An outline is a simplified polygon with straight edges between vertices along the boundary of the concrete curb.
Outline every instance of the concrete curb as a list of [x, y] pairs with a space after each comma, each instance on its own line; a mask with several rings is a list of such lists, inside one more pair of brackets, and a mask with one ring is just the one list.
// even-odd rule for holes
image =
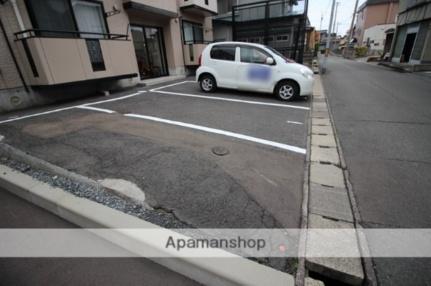
[[[354, 217], [350, 195], [348, 188], [348, 177], [345, 176], [345, 163], [342, 157], [341, 148], [340, 144], [338, 140], [330, 110], [323, 88], [320, 76], [316, 76], [314, 93], [311, 114], [311, 146], [309, 146], [310, 160], [309, 164], [308, 191], [309, 200], [308, 211], [308, 228], [355, 228]], [[306, 267], [309, 271], [318, 273], [322, 275], [341, 282], [352, 285], [361, 285], [364, 280], [364, 273], [361, 258], [320, 258], [306, 257]], [[361, 244], [357, 240], [358, 252]], [[307, 245], [312, 243], [312, 241], [307, 240]]]
[[[0, 165], [0, 186], [14, 194], [57, 215], [62, 218], [83, 228], [148, 228], [166, 231], [178, 236], [175, 232], [171, 231], [137, 218], [86, 199], [77, 197], [60, 189], [39, 181], [27, 175], [14, 170], [4, 165]], [[271, 285], [294, 285], [294, 278], [290, 275], [273, 269], [233, 254], [229, 254], [230, 258], [189, 258], [179, 257], [157, 258], [148, 258], [159, 264], [174, 271], [206, 285], [268, 285], [269, 281]], [[131, 252], [145, 257], [145, 253], [167, 253], [166, 249], [155, 246], [151, 238], [134, 236], [118, 230], [114, 235], [103, 238]], [[227, 253], [222, 250], [211, 250], [212, 255], [216, 252]]]

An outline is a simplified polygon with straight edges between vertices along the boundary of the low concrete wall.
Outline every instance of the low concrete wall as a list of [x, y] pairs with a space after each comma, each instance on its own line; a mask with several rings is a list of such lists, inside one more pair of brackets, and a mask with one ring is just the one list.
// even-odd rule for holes
[[116, 91], [134, 87], [139, 83], [139, 78], [135, 77], [136, 78], [130, 78], [118, 80], [114, 80], [93, 82], [81, 83], [65, 86], [52, 86], [47, 89], [36, 90], [32, 89], [27, 93], [24, 88], [20, 88], [0, 90], [0, 114], [16, 110], [20, 110], [32, 107], [45, 105], [60, 102], [77, 99], [94, 95], [102, 91]]

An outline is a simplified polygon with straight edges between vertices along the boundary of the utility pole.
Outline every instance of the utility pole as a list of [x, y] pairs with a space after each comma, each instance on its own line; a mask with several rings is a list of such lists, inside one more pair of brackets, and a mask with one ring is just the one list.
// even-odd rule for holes
[[325, 56], [322, 63], [324, 64], [321, 67], [321, 72], [324, 73], [326, 72], [326, 68], [327, 60], [329, 53], [330, 46], [331, 40], [332, 29], [333, 19], [334, 14], [335, 0], [332, 0], [332, 5], [330, 18], [329, 25], [327, 41], [326, 43]]
[[321, 15], [320, 23], [320, 27], [319, 29], [321, 32], [322, 28], [323, 16], [323, 12]]
[[356, 0], [353, 13], [352, 19], [349, 32], [348, 41], [347, 43], [349, 44], [353, 36], [353, 28], [355, 21], [357, 8], [358, 6], [358, 1], [360, 0]]
[[336, 2], [335, 11], [334, 21], [333, 26], [332, 25], [334, 31], [336, 31], [337, 19], [338, 5], [339, 7], [340, 2]]

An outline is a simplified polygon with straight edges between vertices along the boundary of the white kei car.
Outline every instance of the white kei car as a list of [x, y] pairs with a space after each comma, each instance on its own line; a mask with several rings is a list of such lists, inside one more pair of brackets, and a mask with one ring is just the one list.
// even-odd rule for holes
[[204, 92], [214, 92], [217, 87], [274, 94], [280, 99], [286, 101], [292, 100], [301, 96], [307, 96], [312, 94], [314, 78], [312, 70], [305, 66], [294, 62], [286, 58], [274, 49], [270, 47], [258, 44], [238, 42], [219, 42], [208, 45], [202, 53], [199, 59], [199, 67], [196, 73], [196, 79], [199, 83], [201, 88]]

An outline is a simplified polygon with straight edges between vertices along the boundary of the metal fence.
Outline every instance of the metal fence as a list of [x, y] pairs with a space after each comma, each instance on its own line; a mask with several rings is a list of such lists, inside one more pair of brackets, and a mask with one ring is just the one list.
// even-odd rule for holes
[[271, 46], [287, 57], [293, 59], [298, 62], [302, 63], [304, 51], [307, 19], [307, 12], [308, 0], [300, 0], [296, 1], [288, 0], [269, 0], [233, 6], [231, 15], [232, 37], [234, 41], [239, 41], [259, 43]]

